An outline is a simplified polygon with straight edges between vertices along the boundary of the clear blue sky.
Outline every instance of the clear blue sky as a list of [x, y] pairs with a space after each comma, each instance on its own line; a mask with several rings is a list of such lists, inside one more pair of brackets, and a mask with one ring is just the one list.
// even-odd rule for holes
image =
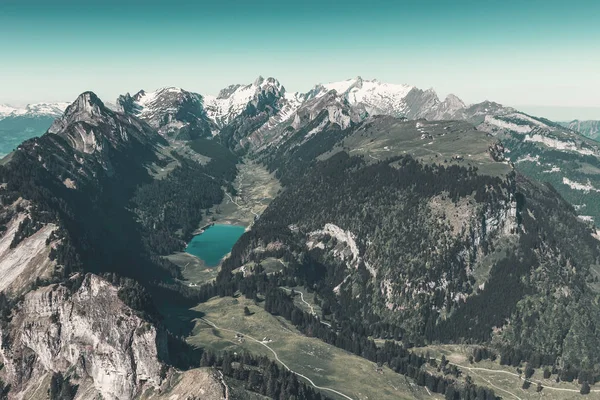
[[202, 93], [214, 94], [228, 84], [251, 82], [258, 75], [275, 76], [290, 90], [307, 90], [316, 83], [340, 80], [359, 75], [395, 83], [408, 83], [425, 89], [432, 86], [442, 96], [453, 92], [469, 103], [490, 99], [506, 104], [584, 108], [597, 107], [600, 119], [600, 1], [509, 0], [501, 1], [432, 0], [390, 1], [386, 0], [348, 1], [315, 0], [289, 1], [176, 0], [160, 1], [0, 0], [0, 103], [71, 100], [84, 90], [92, 90], [111, 102], [120, 93], [173, 85]]

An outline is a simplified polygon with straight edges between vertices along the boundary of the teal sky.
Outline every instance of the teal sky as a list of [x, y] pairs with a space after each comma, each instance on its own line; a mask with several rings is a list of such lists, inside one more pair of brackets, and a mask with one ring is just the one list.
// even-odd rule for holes
[[213, 0], [208, 2], [175, 0], [161, 1], [0, 0], [0, 103], [18, 104], [41, 101], [69, 101], [85, 90], [93, 90], [103, 99], [112, 101], [121, 93], [167, 86], [177, 86], [202, 93], [214, 94], [228, 84], [252, 82], [258, 75], [277, 77], [288, 90], [307, 90], [316, 83], [341, 80], [356, 76], [435, 89], [441, 97], [453, 92], [468, 103], [489, 99], [510, 105], [543, 106], [587, 110], [600, 117], [600, 1], [512, 1], [415, 0], [407, 1], [256, 0], [252, 1]]

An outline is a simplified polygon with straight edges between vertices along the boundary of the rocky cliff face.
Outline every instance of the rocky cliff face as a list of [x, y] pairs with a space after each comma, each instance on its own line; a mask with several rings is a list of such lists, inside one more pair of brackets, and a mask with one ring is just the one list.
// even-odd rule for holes
[[16, 395], [27, 391], [30, 384], [49, 372], [68, 373], [82, 382], [91, 381], [96, 392], [106, 399], [131, 399], [140, 393], [141, 389], [149, 387], [158, 388], [162, 380], [163, 365], [160, 360], [166, 358], [166, 337], [164, 333], [139, 317], [118, 298], [118, 289], [99, 277], [91, 274], [85, 277], [80, 288], [73, 293], [64, 285], [51, 285], [28, 293], [18, 308], [14, 311], [12, 321], [0, 330], [0, 358], [4, 366], [6, 377]]
[[285, 115], [285, 119], [275, 124], [267, 123], [241, 140], [242, 147], [247, 147], [257, 153], [270, 148], [279, 148], [289, 145], [288, 141], [292, 140], [295, 144], [305, 142], [317, 134], [334, 126], [343, 130], [359, 123], [367, 115], [365, 110], [362, 115], [356, 107], [351, 107], [345, 99], [332, 90], [321, 96], [306, 101], [295, 111]]
[[[0, 291], [15, 293], [20, 293], [38, 278], [42, 279], [48, 278], [54, 270], [56, 263], [50, 259], [51, 249], [55, 247], [58, 241], [54, 234], [58, 227], [52, 223], [33, 222], [36, 217], [32, 216], [30, 202], [22, 199], [17, 199], [13, 204], [7, 205], [0, 210], [0, 218], [3, 222], [0, 226], [3, 231], [0, 235]], [[24, 230], [18, 228], [30, 225], [35, 232], [28, 236], [23, 234]]]

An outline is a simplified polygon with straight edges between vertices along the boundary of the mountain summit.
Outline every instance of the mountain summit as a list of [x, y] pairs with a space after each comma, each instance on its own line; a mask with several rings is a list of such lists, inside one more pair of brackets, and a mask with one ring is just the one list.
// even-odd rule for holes
[[60, 136], [67, 140], [73, 149], [88, 154], [107, 151], [109, 147], [116, 148], [124, 145], [128, 142], [135, 140], [141, 143], [147, 143], [156, 142], [155, 134], [147, 125], [136, 119], [131, 118], [124, 114], [113, 111], [106, 107], [96, 94], [92, 92], [84, 92], [70, 105], [66, 109], [62, 117], [56, 119], [47, 133]]
[[260, 102], [277, 100], [283, 98], [286, 92], [285, 89], [277, 79], [270, 77], [266, 79], [259, 75], [252, 84], [246, 85], [235, 84], [221, 90], [217, 97], [209, 96], [205, 96], [205, 107], [208, 116], [220, 128], [228, 124], [245, 111], [249, 104], [253, 104], [253, 107], [261, 107]]

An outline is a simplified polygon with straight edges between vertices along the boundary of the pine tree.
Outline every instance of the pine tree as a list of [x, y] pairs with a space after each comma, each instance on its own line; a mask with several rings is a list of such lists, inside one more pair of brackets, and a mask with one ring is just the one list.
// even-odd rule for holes
[[536, 390], [537, 393], [538, 391], [538, 393], [542, 391], [543, 389], [543, 387], [540, 382], [538, 382]]
[[481, 361], [482, 357], [482, 350], [480, 348], [476, 348], [474, 351], [474, 355], [473, 359], [476, 363], [477, 362]]
[[248, 377], [248, 387], [252, 390], [257, 390], [260, 384], [260, 376], [255, 370], [251, 369], [249, 374]]
[[226, 376], [232, 376], [233, 372], [231, 355], [227, 352], [225, 352], [223, 357], [223, 361], [222, 365], [223, 373]]
[[529, 362], [526, 366], [525, 371], [525, 378], [528, 379], [532, 376], [533, 376], [534, 372], [535, 372], [532, 366], [531, 366]]
[[585, 382], [583, 382], [583, 383], [580, 390], [580, 394], [585, 395], [590, 393], [590, 386], [587, 381]]
[[455, 400], [456, 394], [457, 393], [455, 387], [452, 385], [451, 385], [447, 387], [445, 393], [445, 400]]
[[549, 379], [551, 376], [551, 370], [547, 367], [546, 367], [543, 372], [543, 375], [544, 379]]

